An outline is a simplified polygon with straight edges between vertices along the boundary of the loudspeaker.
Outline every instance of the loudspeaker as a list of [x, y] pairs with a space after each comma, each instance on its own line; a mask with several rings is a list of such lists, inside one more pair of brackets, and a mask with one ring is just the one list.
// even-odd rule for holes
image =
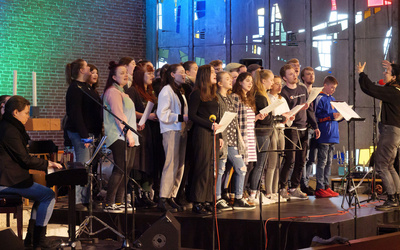
[[257, 58], [244, 58], [239, 60], [239, 63], [245, 65], [246, 67], [252, 64], [260, 64], [258, 65], [263, 66], [263, 59]]
[[0, 232], [0, 249], [15, 250], [19, 250], [24, 249], [24, 245], [23, 241], [19, 239], [12, 229], [9, 228], [1, 231]]
[[139, 249], [175, 249], [181, 249], [181, 228], [180, 224], [176, 219], [168, 210], [165, 214], [148, 229], [132, 244]]

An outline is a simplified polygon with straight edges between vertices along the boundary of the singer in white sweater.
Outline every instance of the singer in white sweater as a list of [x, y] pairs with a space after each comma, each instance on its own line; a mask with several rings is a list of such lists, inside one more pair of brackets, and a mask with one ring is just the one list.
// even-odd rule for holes
[[[185, 69], [179, 64], [174, 64], [169, 67], [164, 76], [163, 81], [164, 85], [158, 97], [157, 117], [159, 118], [161, 132], [163, 136], [163, 145], [165, 153], [165, 162], [161, 178], [160, 189], [160, 197], [158, 207], [162, 212], [169, 210], [173, 212], [178, 211], [183, 211], [183, 207], [179, 206], [175, 201], [176, 196], [179, 189], [184, 171], [185, 155], [187, 140], [187, 132], [184, 126], [188, 120], [188, 106], [185, 96], [181, 91], [181, 87], [185, 80]], [[170, 208], [167, 203], [171, 206]]]

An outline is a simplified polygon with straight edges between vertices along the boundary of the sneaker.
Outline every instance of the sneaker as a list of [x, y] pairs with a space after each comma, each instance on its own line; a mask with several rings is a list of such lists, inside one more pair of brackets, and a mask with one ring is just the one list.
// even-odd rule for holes
[[332, 197], [336, 197], [339, 196], [339, 193], [335, 192], [331, 189], [330, 188], [326, 188], [325, 191], [329, 193], [329, 195], [330, 193]]
[[216, 206], [218, 207], [216, 208], [222, 211], [228, 211], [233, 210], [233, 208], [227, 204], [226, 200], [222, 198], [218, 200], [217, 201]]
[[[276, 203], [276, 202], [269, 198], [263, 193], [261, 193], [262, 205], [268, 205]], [[259, 201], [259, 198], [256, 199]], [[270, 198], [270, 195], [269, 196]]]
[[300, 189], [301, 188], [296, 188], [294, 189], [290, 189], [289, 192], [290, 199], [296, 199], [303, 200], [307, 200], [308, 198], [307, 194], [303, 193]]
[[117, 204], [112, 204], [110, 205], [106, 204], [103, 210], [104, 212], [111, 213], [122, 213], [125, 212], [116, 205]]
[[279, 196], [280, 202], [287, 202], [287, 199], [283, 197], [277, 193], [273, 193], [272, 195], [271, 193], [271, 199], [276, 203], [278, 202], [278, 198]]
[[[125, 208], [125, 203], [116, 203], [116, 206], [123, 211]], [[127, 211], [133, 211], [132, 205], [129, 203], [127, 203]], [[135, 209], [136, 211], [136, 208]]]
[[248, 204], [244, 198], [240, 199], [235, 199], [233, 207], [234, 210], [249, 210], [257, 208], [253, 205]]
[[388, 211], [395, 210], [399, 206], [398, 202], [393, 196], [389, 195], [388, 196], [388, 197], [384, 204], [380, 205], [375, 207], [376, 210], [381, 211]]
[[332, 197], [332, 194], [326, 190], [324, 189], [317, 189], [315, 193], [315, 197], [318, 198], [328, 198]]
[[280, 194], [282, 198], [286, 199], [286, 201], [290, 201], [290, 197], [286, 188], [280, 190]]

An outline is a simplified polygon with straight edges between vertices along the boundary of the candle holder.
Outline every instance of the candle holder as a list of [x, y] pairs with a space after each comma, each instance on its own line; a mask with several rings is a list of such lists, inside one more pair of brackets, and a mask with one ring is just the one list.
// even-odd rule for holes
[[34, 118], [38, 118], [39, 116], [40, 110], [38, 106], [31, 106], [30, 109], [30, 116]]

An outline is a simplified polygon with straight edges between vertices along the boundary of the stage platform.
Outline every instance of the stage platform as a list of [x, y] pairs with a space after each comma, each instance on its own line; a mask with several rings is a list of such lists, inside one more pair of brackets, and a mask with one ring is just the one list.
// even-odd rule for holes
[[[312, 196], [308, 200], [300, 201], [292, 201], [281, 204], [281, 226], [280, 240], [282, 249], [297, 249], [310, 247], [313, 236], [318, 236], [324, 239], [339, 236], [352, 239], [378, 235], [378, 224], [387, 223], [400, 223], [400, 211], [384, 212], [375, 211], [374, 207], [380, 202], [361, 203], [362, 207], [357, 209], [357, 216], [356, 221], [354, 205], [347, 211], [341, 208], [342, 196], [331, 198], [317, 199]], [[224, 212], [218, 215], [218, 229], [221, 249], [264, 249], [265, 242], [262, 227], [267, 221], [267, 249], [278, 249], [279, 228], [278, 223], [278, 204], [263, 206], [262, 213], [262, 224], [260, 218], [260, 208], [248, 211], [238, 210]], [[181, 247], [189, 249], [212, 249], [212, 215], [204, 216], [195, 214], [189, 211], [172, 214], [179, 222], [181, 226]], [[154, 223], [164, 216], [155, 209], [138, 209], [134, 214], [136, 239]], [[105, 213], [101, 210], [96, 210], [93, 214], [122, 233], [124, 226], [124, 214], [111, 214]], [[50, 223], [67, 224], [67, 210], [62, 202], [58, 202]], [[97, 235], [101, 239], [118, 239], [110, 230], [106, 230]], [[77, 225], [82, 221], [88, 213], [77, 211]], [[128, 222], [129, 230], [132, 230], [132, 214], [128, 214]], [[368, 199], [367, 195], [360, 195], [361, 201]], [[94, 229], [99, 229], [99, 224], [94, 222]], [[345, 201], [345, 209], [349, 208]], [[162, 234], [162, 228], [160, 228], [160, 234]]]

